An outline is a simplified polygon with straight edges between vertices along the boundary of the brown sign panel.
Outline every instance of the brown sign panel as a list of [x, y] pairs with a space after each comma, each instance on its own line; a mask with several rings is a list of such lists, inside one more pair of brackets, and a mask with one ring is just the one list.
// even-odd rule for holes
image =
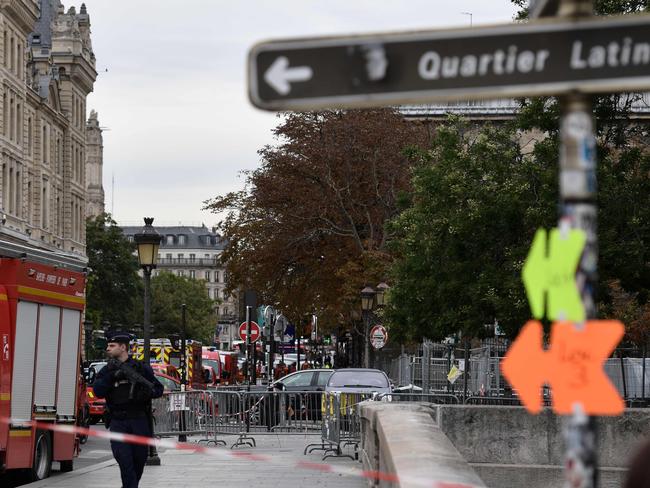
[[482, 28], [367, 36], [275, 41], [258, 44], [249, 53], [249, 96], [254, 106], [269, 110], [304, 110], [337, 107], [361, 107], [430, 102], [446, 100], [543, 95], [556, 95], [575, 90], [587, 92], [618, 92], [650, 89], [650, 15], [630, 16], [574, 22], [543, 21]]

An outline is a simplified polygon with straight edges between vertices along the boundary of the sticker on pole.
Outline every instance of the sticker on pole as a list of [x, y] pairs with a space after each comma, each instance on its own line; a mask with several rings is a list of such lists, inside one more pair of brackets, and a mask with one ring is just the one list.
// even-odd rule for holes
[[537, 414], [542, 410], [541, 388], [545, 383], [551, 387], [553, 409], [556, 413], [566, 415], [573, 414], [575, 404], [581, 404], [583, 411], [590, 415], [620, 415], [624, 409], [624, 402], [604, 371], [604, 363], [624, 335], [624, 327], [621, 322], [613, 320], [600, 320], [587, 321], [581, 329], [569, 321], [555, 322], [552, 326], [550, 347], [545, 351], [543, 347], [543, 328], [540, 322], [531, 320], [523, 328], [502, 362], [501, 368], [505, 377], [517, 392], [523, 404], [530, 413]]
[[546, 229], [539, 229], [536, 233], [527, 258], [522, 271], [522, 277], [533, 316], [538, 319], [544, 318], [544, 311], [550, 320], [569, 320], [575, 322], [583, 322], [585, 318], [585, 311], [577, 285], [575, 276], [586, 239], [584, 231], [573, 229], [567, 231], [565, 236], [559, 229], [555, 228], [549, 232], [548, 241]]
[[383, 348], [386, 344], [388, 339], [388, 333], [385, 327], [381, 325], [375, 325], [370, 332], [370, 339], [372, 347], [376, 350]]

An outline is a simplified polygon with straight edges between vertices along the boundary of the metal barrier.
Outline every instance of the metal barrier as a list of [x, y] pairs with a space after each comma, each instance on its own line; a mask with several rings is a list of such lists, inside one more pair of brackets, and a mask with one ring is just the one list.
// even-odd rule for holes
[[[308, 444], [304, 449], [305, 454], [320, 450], [324, 451], [324, 459], [331, 457], [349, 457], [356, 460], [358, 458], [357, 449], [360, 442], [361, 432], [361, 423], [358, 406], [361, 402], [372, 399], [377, 395], [370, 393], [329, 392], [322, 395], [321, 444]], [[345, 446], [354, 446], [354, 456], [342, 453]]]
[[213, 410], [210, 395], [203, 391], [187, 391], [183, 392], [174, 392], [166, 393], [161, 397], [153, 400], [152, 407], [154, 419], [154, 429], [156, 437], [168, 437], [182, 435], [205, 435], [208, 427]]

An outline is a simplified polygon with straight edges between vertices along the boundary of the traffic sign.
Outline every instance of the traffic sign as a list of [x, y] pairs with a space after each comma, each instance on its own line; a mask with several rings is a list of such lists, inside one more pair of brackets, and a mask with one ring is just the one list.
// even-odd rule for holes
[[[255, 322], [251, 320], [251, 342], [255, 342], [259, 339], [260, 335], [260, 329], [259, 325]], [[247, 322], [243, 322], [239, 327], [239, 335], [242, 341], [246, 341], [247, 331], [248, 325], [247, 327]]]
[[532, 413], [539, 413], [542, 407], [541, 388], [545, 383], [551, 385], [554, 411], [559, 414], [572, 414], [576, 403], [581, 404], [584, 413], [592, 415], [618, 415], [624, 411], [624, 403], [615, 387], [610, 382], [603, 369], [604, 363], [624, 335], [624, 327], [621, 322], [610, 320], [600, 321], [586, 321], [580, 329], [573, 322], [555, 322], [552, 326], [550, 347], [546, 352], [542, 345], [543, 333], [542, 323], [530, 320], [524, 327], [504, 358], [501, 367], [506, 378], [517, 392], [524, 406]]
[[584, 92], [621, 92], [650, 89], [650, 15], [639, 14], [612, 18], [579, 21], [540, 20], [524, 24], [511, 24], [480, 28], [374, 35], [274, 41], [257, 44], [249, 53], [249, 96], [254, 106], [269, 110], [305, 110], [321, 108], [390, 105], [476, 98], [556, 95], [577, 90]]
[[536, 233], [527, 258], [522, 270], [522, 277], [532, 312], [534, 317], [540, 319], [544, 317], [546, 296], [546, 316], [551, 320], [566, 319], [581, 323], [585, 318], [585, 310], [576, 283], [576, 272], [586, 240], [584, 231], [573, 229], [568, 229], [564, 232], [556, 228], [550, 231], [548, 241], [548, 256], [547, 252], [547, 232], [543, 229], [539, 229]]
[[370, 338], [371, 344], [375, 350], [381, 349], [386, 345], [388, 338], [388, 333], [385, 327], [381, 325], [375, 325], [370, 332]]

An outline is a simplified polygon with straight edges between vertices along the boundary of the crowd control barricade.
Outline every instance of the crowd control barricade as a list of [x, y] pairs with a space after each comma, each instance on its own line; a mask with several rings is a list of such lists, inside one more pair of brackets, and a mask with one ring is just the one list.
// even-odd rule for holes
[[[361, 420], [359, 412], [359, 404], [364, 401], [373, 399], [376, 395], [372, 393], [330, 392], [323, 394], [322, 401], [321, 444], [311, 444], [306, 447], [304, 453], [320, 450], [324, 451], [324, 459], [331, 457], [349, 457], [356, 460], [358, 456], [357, 451], [361, 434]], [[354, 456], [343, 453], [343, 447], [354, 446]]]
[[213, 406], [211, 396], [203, 391], [167, 392], [161, 397], [153, 400], [152, 409], [154, 420], [154, 433], [156, 437], [169, 437], [181, 435], [192, 436], [207, 436], [208, 428], [212, 420]]

